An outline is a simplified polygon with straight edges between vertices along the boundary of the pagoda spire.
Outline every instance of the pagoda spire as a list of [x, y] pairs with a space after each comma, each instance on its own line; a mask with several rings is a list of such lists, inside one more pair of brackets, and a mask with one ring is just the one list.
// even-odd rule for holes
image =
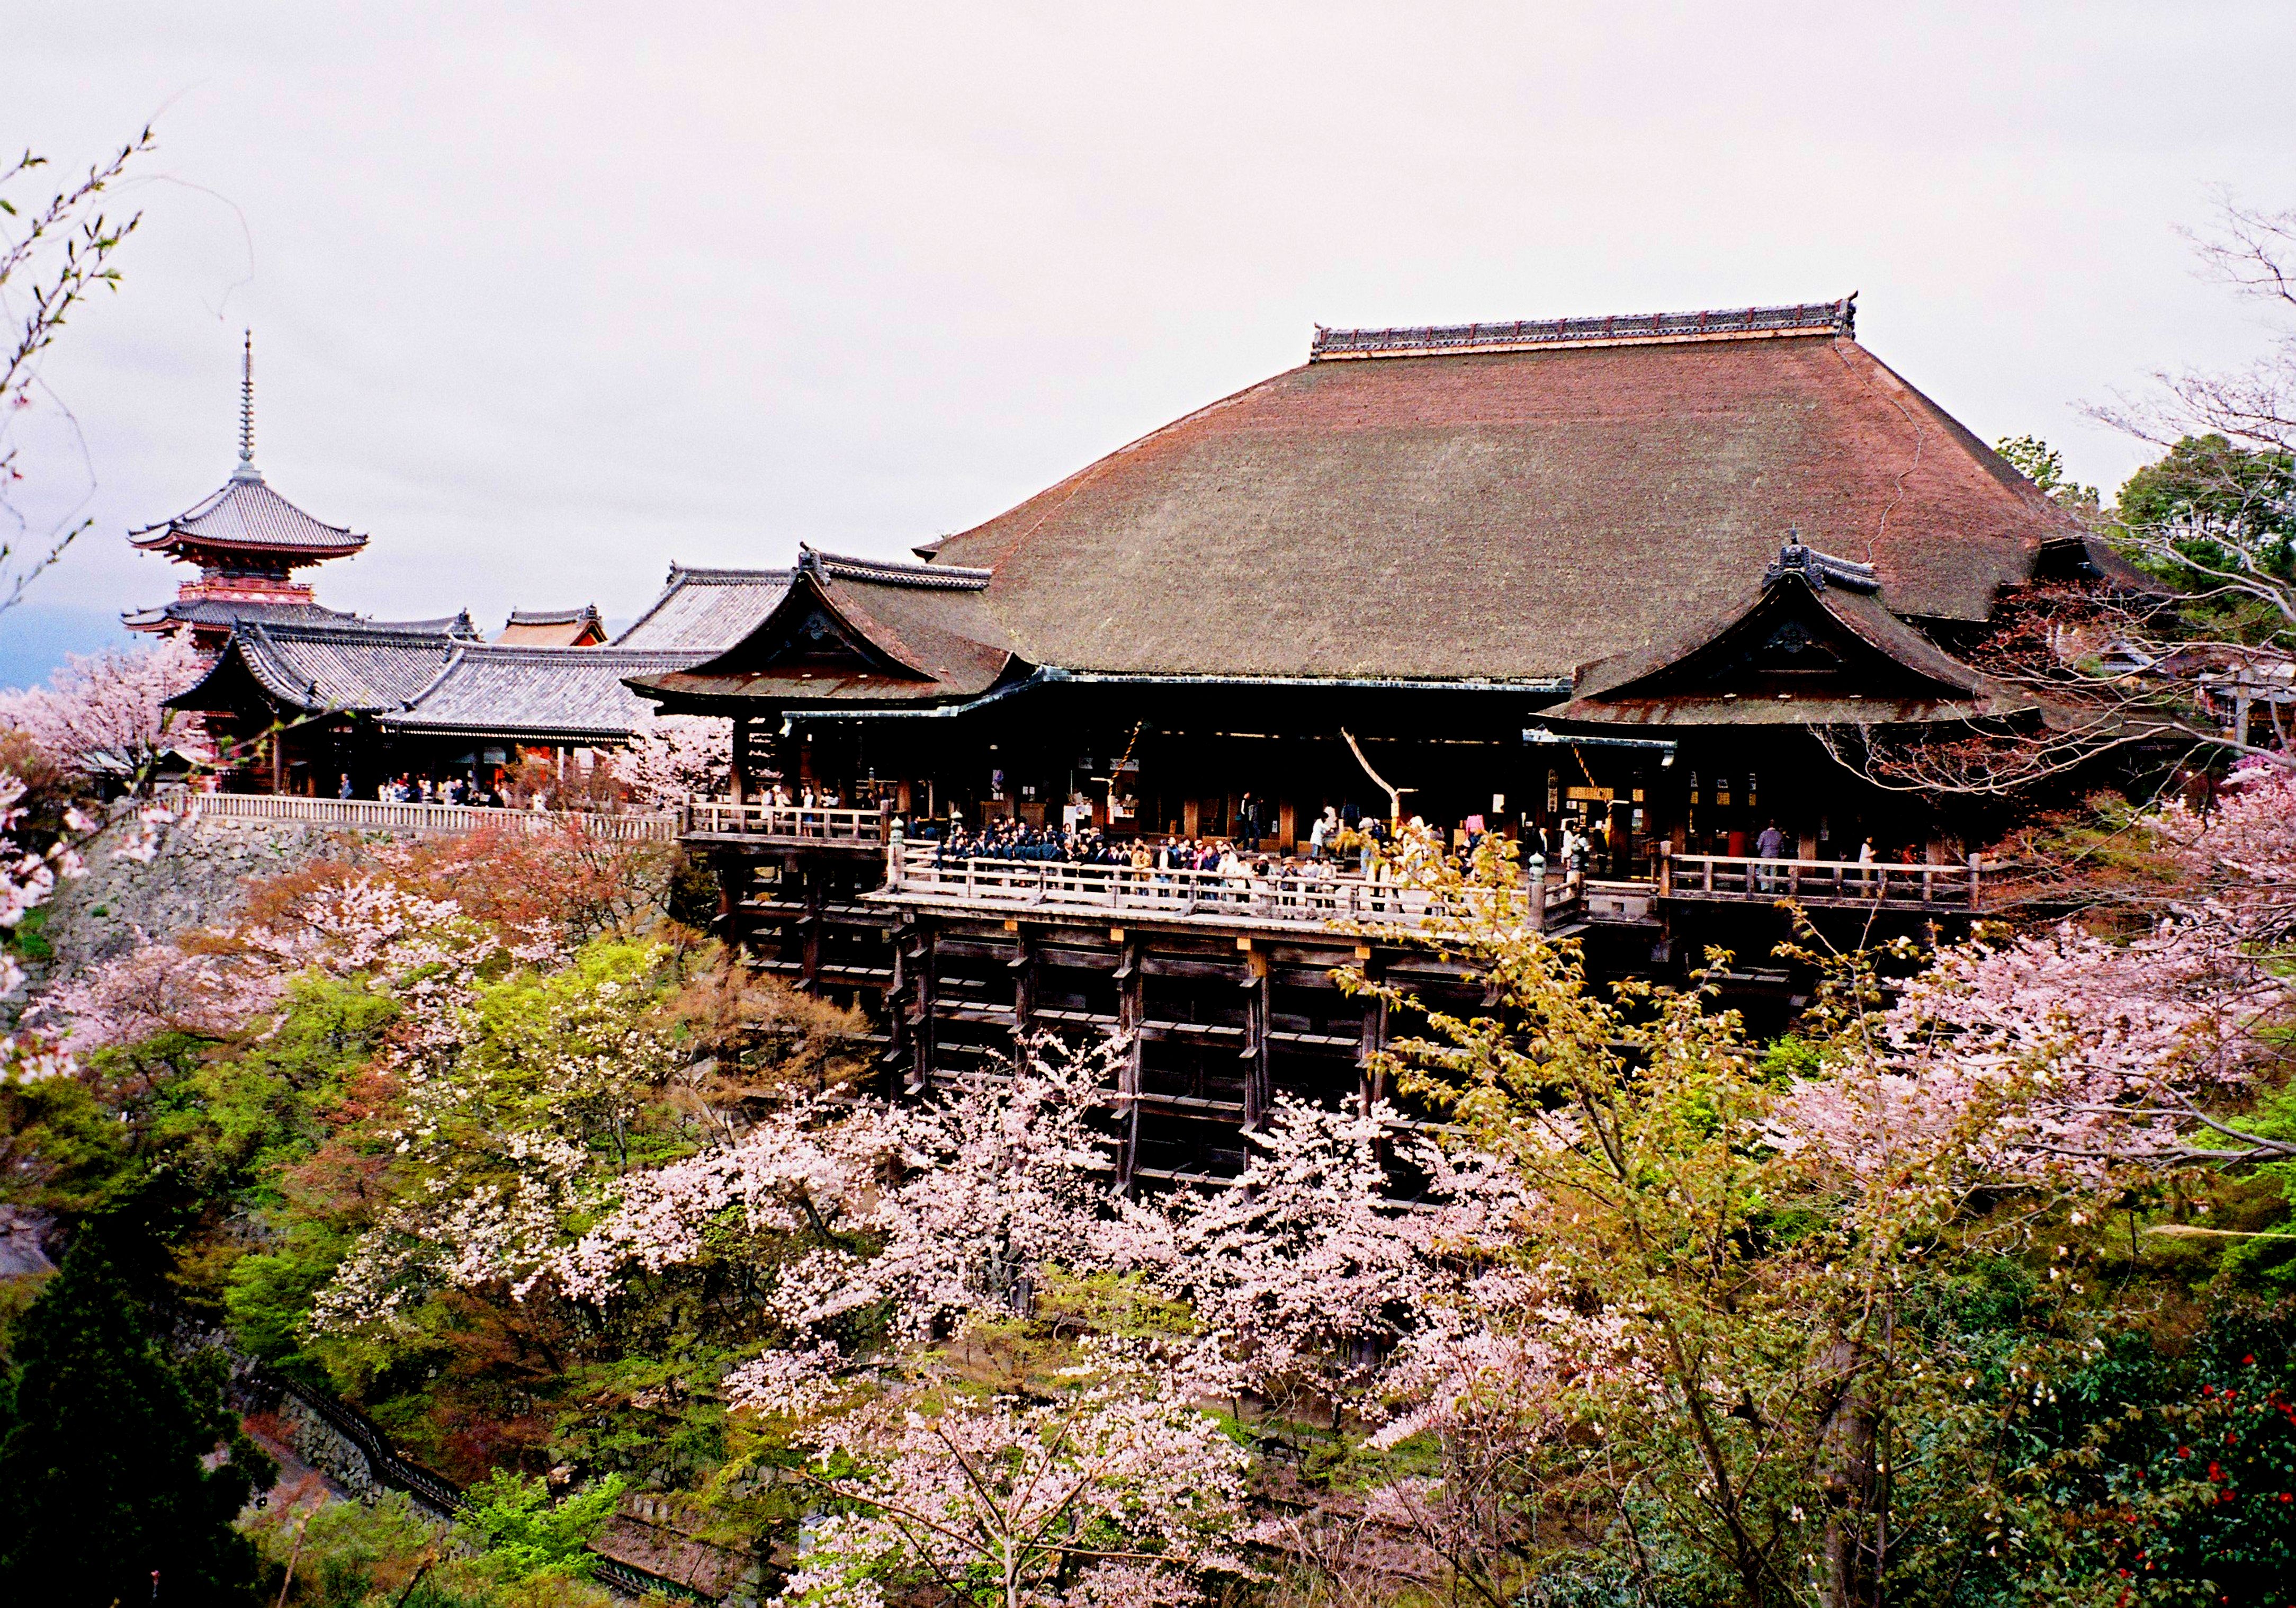
[[239, 438], [239, 461], [231, 477], [234, 482], [262, 481], [263, 476], [253, 462], [254, 429], [254, 399], [251, 328], [244, 332], [242, 376]]

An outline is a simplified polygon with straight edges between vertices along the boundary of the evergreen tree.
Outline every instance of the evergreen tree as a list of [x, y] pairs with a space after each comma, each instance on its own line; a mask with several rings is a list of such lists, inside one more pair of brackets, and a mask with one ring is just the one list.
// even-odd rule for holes
[[[211, 1355], [178, 1363], [162, 1350], [145, 1312], [91, 1235], [85, 1235], [15, 1328], [14, 1414], [0, 1451], [0, 1600], [65, 1608], [112, 1604], [181, 1605], [249, 1602], [256, 1577], [258, 1555], [232, 1522], [254, 1489], [270, 1484], [275, 1466], [243, 1434], [225, 1403], [219, 1359]], [[221, 1445], [228, 1458], [209, 1470], [202, 1460]]]

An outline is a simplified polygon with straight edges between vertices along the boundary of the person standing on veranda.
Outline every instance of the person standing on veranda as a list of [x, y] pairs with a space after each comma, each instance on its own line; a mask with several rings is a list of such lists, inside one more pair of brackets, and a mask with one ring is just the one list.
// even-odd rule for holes
[[[1757, 857], [1765, 862], [1772, 862], [1784, 857], [1785, 840], [1775, 821], [1771, 819], [1759, 835], [1756, 843]], [[1762, 885], [1767, 889], [1773, 889], [1779, 885], [1779, 879], [1776, 872], [1765, 864], [1761, 873]]]

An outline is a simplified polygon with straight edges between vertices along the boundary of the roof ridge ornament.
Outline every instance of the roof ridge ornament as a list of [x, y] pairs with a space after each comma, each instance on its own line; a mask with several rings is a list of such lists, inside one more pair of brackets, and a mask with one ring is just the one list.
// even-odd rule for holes
[[934, 562], [920, 564], [848, 557], [822, 552], [801, 541], [798, 545], [798, 571], [813, 573], [819, 579], [842, 578], [915, 589], [957, 591], [984, 590], [993, 578], [993, 570]]
[[1816, 550], [1803, 542], [1796, 527], [1789, 527], [1777, 560], [1768, 566], [1762, 579], [1765, 589], [1776, 585], [1791, 576], [1802, 579], [1813, 591], [1823, 591], [1830, 582], [1855, 592], [1872, 594], [1880, 591], [1879, 575], [1873, 565], [1840, 558]]
[[1341, 330], [1316, 324], [1308, 362], [1374, 357], [1439, 356], [1464, 352], [1498, 352], [1636, 344], [1669, 344], [1792, 336], [1854, 337], [1857, 291], [1833, 301], [1690, 312], [1576, 317], [1450, 325]]
[[252, 341], [250, 327], [243, 332], [243, 361], [240, 419], [238, 463], [229, 478], [238, 483], [263, 483], [263, 475], [253, 461], [254, 432], [254, 392], [252, 373]]

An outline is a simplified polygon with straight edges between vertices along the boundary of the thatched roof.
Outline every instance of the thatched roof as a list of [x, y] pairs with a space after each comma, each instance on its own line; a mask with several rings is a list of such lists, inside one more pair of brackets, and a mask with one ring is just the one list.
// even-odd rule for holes
[[[728, 652], [647, 687], [702, 699], [948, 698], [978, 691], [1028, 665], [1079, 673], [1556, 685], [1588, 666], [1712, 636], [1748, 615], [1786, 530], [1870, 570], [1877, 601], [1848, 608], [1892, 618], [1891, 643], [1918, 656], [1916, 621], [1984, 621], [2001, 589], [2030, 580], [2044, 548], [2079, 540], [2078, 527], [2006, 463], [1856, 342], [1849, 301], [1733, 312], [1392, 331], [1319, 331], [1312, 360], [1152, 432], [993, 520], [922, 548], [926, 566], [884, 566], [808, 554], [816, 579], [801, 610], [787, 599]], [[863, 683], [839, 692], [777, 672], [802, 613], [826, 609], [857, 648]]]
[[2067, 518], [1988, 447], [1845, 334], [1618, 344], [1321, 361], [1278, 375], [1158, 431], [940, 547], [937, 561], [991, 568], [988, 603], [1024, 659], [1081, 669], [1339, 676], [1546, 677], [1644, 645], [1688, 622], [1723, 623], [1744, 610], [1788, 526], [1824, 549], [1872, 562], [1898, 614], [1981, 621], [2000, 588], [2028, 578], [2042, 542], [2065, 532]]

